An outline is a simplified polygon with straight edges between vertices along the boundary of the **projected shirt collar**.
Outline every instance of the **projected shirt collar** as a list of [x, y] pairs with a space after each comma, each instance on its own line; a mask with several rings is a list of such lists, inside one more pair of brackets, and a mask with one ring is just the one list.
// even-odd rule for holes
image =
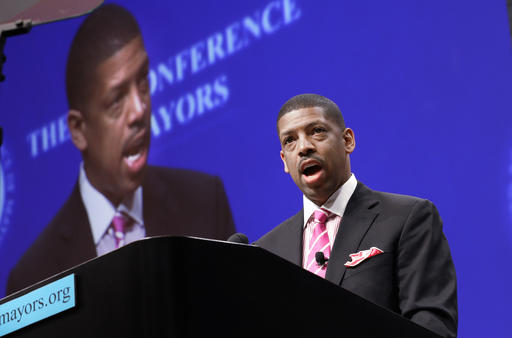
[[[329, 198], [321, 207], [343, 218], [343, 215], [349, 200], [355, 190], [357, 185], [357, 181], [353, 173], [349, 178], [337, 191], [332, 194]], [[305, 227], [307, 223], [314, 211], [318, 209], [318, 206], [313, 202], [303, 195], [303, 201], [304, 217], [303, 224]]]
[[108, 199], [92, 186], [87, 177], [84, 168], [83, 161], [80, 166], [79, 185], [80, 194], [86, 210], [91, 228], [94, 242], [97, 245], [109, 227], [114, 215], [118, 211], [122, 211], [127, 214], [139, 225], [143, 225], [142, 200], [142, 187], [137, 188], [133, 195], [123, 200], [116, 210], [114, 206]]

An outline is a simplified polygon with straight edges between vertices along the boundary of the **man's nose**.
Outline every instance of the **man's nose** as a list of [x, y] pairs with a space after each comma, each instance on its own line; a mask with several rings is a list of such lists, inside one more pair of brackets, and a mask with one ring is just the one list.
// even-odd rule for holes
[[148, 104], [145, 101], [143, 96], [136, 87], [130, 90], [130, 95], [129, 118], [129, 123], [131, 124], [142, 120], [143, 117]]
[[299, 156], [306, 156], [310, 154], [315, 152], [315, 147], [314, 145], [308, 137], [304, 136], [305, 137], [299, 137], [298, 142], [298, 146]]

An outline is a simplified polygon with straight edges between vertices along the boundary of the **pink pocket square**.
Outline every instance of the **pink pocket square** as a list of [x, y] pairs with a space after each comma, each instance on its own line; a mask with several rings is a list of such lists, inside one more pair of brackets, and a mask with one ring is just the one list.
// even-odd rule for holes
[[371, 247], [371, 248], [367, 250], [363, 250], [353, 254], [350, 254], [351, 261], [348, 261], [343, 265], [347, 267], [352, 267], [356, 266], [365, 260], [369, 258], [380, 254], [384, 252], [380, 249], [376, 247]]

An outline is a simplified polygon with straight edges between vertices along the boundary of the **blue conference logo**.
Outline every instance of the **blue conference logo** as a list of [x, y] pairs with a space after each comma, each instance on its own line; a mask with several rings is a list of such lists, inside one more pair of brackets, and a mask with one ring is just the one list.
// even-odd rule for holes
[[12, 170], [13, 164], [12, 160], [4, 145], [1, 149], [0, 158], [0, 247], [8, 231], [11, 221], [14, 203], [13, 195], [15, 188], [15, 178]]

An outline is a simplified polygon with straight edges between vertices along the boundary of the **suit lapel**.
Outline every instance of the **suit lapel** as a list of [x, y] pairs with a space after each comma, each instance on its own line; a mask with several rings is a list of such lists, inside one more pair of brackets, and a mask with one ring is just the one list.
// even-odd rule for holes
[[174, 195], [170, 194], [168, 187], [157, 183], [155, 177], [158, 173], [148, 166], [143, 185], [143, 219], [147, 237], [154, 236], [169, 235], [169, 222], [173, 223], [173, 228], [176, 233], [181, 233], [180, 225], [186, 224], [187, 220], [182, 217], [180, 211], [177, 207], [178, 204]]
[[356, 189], [350, 199], [344, 214], [333, 246], [326, 273], [326, 279], [336, 284], [340, 284], [346, 271], [344, 264], [349, 258], [349, 254], [356, 252], [363, 238], [373, 223], [379, 212], [371, 209], [379, 203], [376, 199], [372, 198], [372, 194], [370, 189], [359, 181]]
[[289, 245], [283, 245], [281, 253], [282, 257], [302, 267], [303, 232], [303, 216], [304, 212], [303, 209], [287, 221], [286, 231], [285, 236], [286, 240], [285, 243], [289, 243]]
[[88, 219], [88, 216], [80, 195], [78, 184], [77, 183], [70, 197], [62, 209], [64, 213], [61, 217], [63, 221], [58, 226], [59, 239], [63, 249], [58, 251], [64, 254], [59, 254], [58, 261], [59, 269], [63, 270], [74, 266], [92, 258], [96, 257], [97, 254]]

